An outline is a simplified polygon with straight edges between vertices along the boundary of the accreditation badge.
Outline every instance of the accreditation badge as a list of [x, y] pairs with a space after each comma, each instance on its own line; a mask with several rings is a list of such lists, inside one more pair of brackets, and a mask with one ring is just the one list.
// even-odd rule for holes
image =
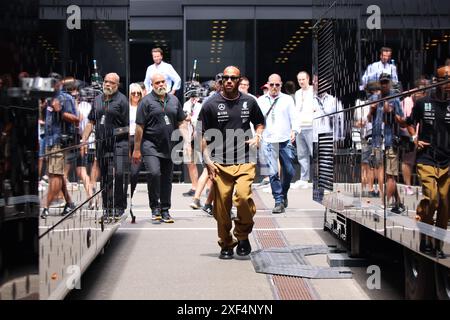
[[166, 124], [166, 125], [170, 125], [171, 123], [169, 117], [166, 115], [164, 115], [164, 120]]

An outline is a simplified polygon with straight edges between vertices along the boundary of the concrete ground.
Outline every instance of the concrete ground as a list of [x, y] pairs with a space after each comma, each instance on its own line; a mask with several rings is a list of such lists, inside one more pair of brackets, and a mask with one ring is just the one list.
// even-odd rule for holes
[[[155, 225], [151, 223], [145, 184], [139, 184], [133, 200], [133, 211], [137, 218], [137, 224], [131, 224], [130, 216], [113, 237], [104, 254], [98, 257], [81, 279], [81, 290], [75, 290], [66, 298], [71, 299], [138, 299], [163, 300], [272, 300], [277, 298], [270, 275], [256, 273], [250, 258], [227, 260], [218, 259], [219, 249], [217, 244], [216, 221], [200, 210], [193, 210], [188, 206], [192, 199], [181, 196], [183, 192], [189, 190], [190, 184], [174, 184], [172, 196], [173, 201], [171, 214], [176, 223]], [[288, 245], [323, 245], [340, 244], [330, 233], [323, 231], [323, 207], [312, 200], [312, 189], [289, 190], [289, 207], [285, 213], [280, 215], [272, 215], [269, 210], [274, 206], [271, 194], [258, 187], [255, 192], [259, 198], [257, 202], [258, 209], [255, 219], [266, 217], [274, 219], [275, 228], [283, 234], [285, 241]], [[392, 299], [402, 299], [402, 288], [391, 284], [392, 273], [388, 270], [382, 274], [381, 289], [368, 290], [366, 283], [369, 276], [366, 272], [366, 268], [351, 268], [354, 276], [350, 279], [313, 279], [307, 280], [319, 299], [329, 300]], [[309, 256], [312, 265], [327, 266], [326, 255]], [[250, 239], [254, 251], [258, 249], [253, 233]]]

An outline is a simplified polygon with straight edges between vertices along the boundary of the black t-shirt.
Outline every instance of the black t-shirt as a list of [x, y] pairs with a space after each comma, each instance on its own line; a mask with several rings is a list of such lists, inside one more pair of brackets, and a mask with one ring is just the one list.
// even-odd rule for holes
[[96, 139], [100, 141], [96, 144], [100, 147], [105, 147], [108, 149], [113, 146], [115, 141], [123, 141], [128, 139], [127, 131], [125, 129], [124, 133], [119, 134], [119, 131], [114, 129], [129, 127], [129, 106], [128, 99], [121, 92], [117, 91], [114, 95], [111, 96], [109, 100], [104, 101], [104, 95], [102, 94], [96, 97], [88, 117], [89, 120], [95, 122], [95, 131]]
[[170, 158], [172, 149], [174, 145], [177, 141], [171, 141], [173, 131], [178, 128], [178, 124], [186, 118], [182, 106], [176, 96], [167, 93], [164, 103], [152, 92], [144, 97], [138, 106], [136, 117], [136, 124], [144, 126], [143, 139], [141, 146], [141, 151], [144, 155], [151, 155], [166, 158]]
[[198, 117], [197, 126], [197, 132], [201, 132], [208, 143], [212, 161], [222, 164], [240, 164], [256, 161], [256, 152], [250, 152], [249, 146], [245, 141], [249, 140], [252, 136], [250, 121], [255, 127], [259, 124], [265, 125], [265, 120], [257, 102], [253, 97], [241, 93], [237, 99], [229, 100], [225, 98], [220, 94], [213, 95], [204, 103]]
[[407, 121], [409, 125], [415, 125], [419, 123], [418, 139], [430, 143], [431, 145], [417, 151], [417, 163], [434, 166], [442, 168], [448, 167], [450, 163], [450, 102], [438, 100], [431, 97], [425, 97], [416, 101], [411, 114]]

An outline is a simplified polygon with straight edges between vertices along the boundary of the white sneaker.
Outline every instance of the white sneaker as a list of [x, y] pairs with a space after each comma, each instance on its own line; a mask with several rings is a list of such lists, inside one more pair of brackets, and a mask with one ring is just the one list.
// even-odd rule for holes
[[293, 184], [291, 188], [294, 189], [307, 189], [308, 187], [308, 182], [303, 180], [299, 180], [297, 181]]

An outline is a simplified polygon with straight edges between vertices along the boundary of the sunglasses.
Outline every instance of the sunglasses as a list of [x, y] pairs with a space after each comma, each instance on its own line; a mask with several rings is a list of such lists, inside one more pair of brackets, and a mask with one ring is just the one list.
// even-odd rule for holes
[[241, 78], [238, 76], [227, 76], [223, 75], [222, 78], [223, 81], [227, 81], [229, 79], [232, 81], [236, 81]]
[[269, 83], [270, 88], [271, 87], [275, 87], [273, 86], [278, 87], [279, 87], [282, 85], [279, 83]]
[[135, 96], [139, 96], [142, 94], [139, 92], [131, 92], [131, 95]]

